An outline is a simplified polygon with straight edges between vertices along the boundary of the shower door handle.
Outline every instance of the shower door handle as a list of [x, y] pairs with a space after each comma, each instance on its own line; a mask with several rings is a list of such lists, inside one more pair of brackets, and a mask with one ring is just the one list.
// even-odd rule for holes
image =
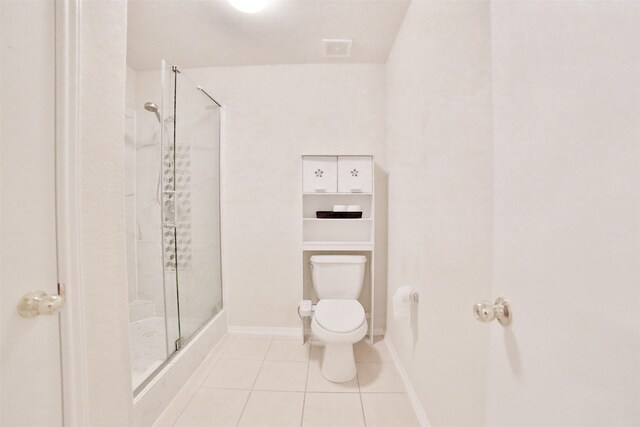
[[46, 292], [38, 290], [29, 292], [22, 297], [18, 303], [17, 310], [21, 317], [32, 318], [41, 315], [53, 315], [59, 313], [65, 305], [64, 285], [58, 283], [59, 295], [48, 295]]

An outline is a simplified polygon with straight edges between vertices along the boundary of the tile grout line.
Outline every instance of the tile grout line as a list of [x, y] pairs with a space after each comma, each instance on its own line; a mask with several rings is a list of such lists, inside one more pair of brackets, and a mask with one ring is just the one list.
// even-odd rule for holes
[[[256, 385], [265, 363], [269, 360], [268, 355], [274, 343], [275, 338], [271, 337], [263, 357], [260, 361], [260, 365], [250, 389], [244, 388], [222, 387], [205, 387], [203, 381], [191, 398], [191, 401], [199, 389], [206, 388], [236, 390], [245, 390], [249, 392], [245, 401], [238, 420], [237, 425], [239, 425], [243, 416], [249, 401], [254, 391], [294, 393], [299, 393], [299, 391], [291, 390], [256, 390]], [[300, 422], [300, 426], [303, 426], [304, 415], [306, 407], [306, 399], [308, 392], [311, 357], [314, 346], [309, 345], [307, 359], [307, 365]], [[364, 392], [362, 391], [358, 373], [356, 373], [356, 384], [361, 406], [361, 412], [363, 416], [363, 422], [365, 427], [368, 423], [365, 413], [362, 393], [369, 394], [386, 393], [393, 394], [407, 394], [401, 391], [396, 392], [382, 391], [378, 392], [372, 391]], [[227, 345], [226, 345], [218, 358], [213, 360], [214, 365], [220, 362], [227, 353], [237, 337], [233, 337]], [[355, 391], [319, 391], [315, 393], [323, 394], [325, 393], [332, 394], [341, 394], [346, 393], [351, 394]], [[374, 364], [381, 365], [394, 364], [387, 362], [356, 362], [358, 367], [359, 364]], [[275, 360], [276, 363], [304, 363], [304, 361], [284, 360], [279, 361]], [[179, 419], [184, 411], [184, 408], [178, 417]]]
[[252, 385], [251, 391], [253, 391], [257, 382], [257, 380], [260, 374], [265, 362], [270, 349], [273, 343], [274, 338], [272, 336], [271, 339], [261, 363], [260, 367]]
[[[211, 390], [224, 390], [247, 391], [251, 391], [266, 392], [273, 393], [271, 392], [280, 393], [290, 393], [297, 394], [304, 393], [303, 391], [287, 390], [265, 389], [257, 389], [253, 390], [245, 388], [220, 387], [204, 387]], [[397, 393], [400, 394], [402, 393]]]
[[[304, 412], [306, 404], [307, 389], [309, 373], [310, 363], [311, 358], [312, 346], [313, 345], [309, 344], [309, 349], [307, 361], [307, 371], [305, 381], [305, 385], [303, 399], [303, 403], [300, 422], [300, 426], [302, 427], [302, 425], [304, 418]], [[302, 344], [305, 345], [307, 344]]]
[[252, 393], [252, 390], [249, 390], [249, 394], [244, 404], [236, 425], [236, 427], [239, 426], [241, 420], [247, 405]]
[[[175, 426], [178, 422], [195, 397], [198, 393], [203, 388], [203, 384], [206, 379], [206, 376], [205, 378], [202, 382], [193, 393], [191, 397], [188, 399], [186, 403], [182, 409], [179, 413], [174, 422], [171, 423], [172, 426]], [[215, 366], [220, 360], [221, 359], [216, 359], [214, 364], [215, 365], [211, 367], [211, 371]], [[207, 378], [208, 376], [210, 374], [207, 374]], [[185, 386], [188, 384], [186, 382]]]
[[[361, 411], [362, 413], [364, 426], [366, 427], [366, 420], [362, 398], [362, 393], [359, 382], [359, 377], [357, 373], [356, 374], [356, 378], [358, 386], [358, 396], [360, 401], [361, 407]], [[356, 363], [356, 367], [357, 369], [357, 365]]]
[[236, 425], [236, 427], [240, 424], [243, 415], [247, 405], [250, 399], [255, 387], [255, 385], [259, 376], [265, 361], [270, 349], [272, 344], [273, 344], [274, 338], [275, 337], [271, 336], [270, 342], [266, 352], [263, 358], [259, 369], [255, 378], [252, 386], [246, 401], [241, 412], [240, 416]]
[[[219, 358], [215, 359], [215, 362], [205, 377], [197, 388], [179, 413], [175, 420], [171, 424], [171, 426], [175, 426], [178, 422], [186, 410], [197, 394], [202, 388], [207, 388], [203, 386], [204, 383], [215, 367], [220, 361], [222, 357], [231, 344], [235, 340], [235, 336], [222, 352]], [[205, 363], [210, 355], [214, 352], [216, 348], [221, 342], [224, 337], [224, 335], [219, 342], [212, 348], [202, 363]], [[185, 385], [186, 386], [188, 382], [188, 379]], [[225, 336], [230, 334], [226, 333]], [[196, 372], [197, 370], [200, 366], [197, 367]]]
[[360, 362], [356, 361], [357, 364], [374, 364], [383, 365], [394, 364], [394, 362], [386, 362], [378, 361], [370, 362], [368, 361], [364, 362]]

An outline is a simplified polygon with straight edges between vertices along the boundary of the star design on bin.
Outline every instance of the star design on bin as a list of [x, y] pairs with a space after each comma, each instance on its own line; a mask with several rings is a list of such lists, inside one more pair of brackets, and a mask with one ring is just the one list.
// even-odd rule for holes
[[315, 171], [315, 176], [320, 178], [323, 177], [324, 171], [320, 169], [319, 169]]
[[350, 173], [351, 173], [352, 177], [357, 177], [359, 172], [357, 169], [352, 169]]

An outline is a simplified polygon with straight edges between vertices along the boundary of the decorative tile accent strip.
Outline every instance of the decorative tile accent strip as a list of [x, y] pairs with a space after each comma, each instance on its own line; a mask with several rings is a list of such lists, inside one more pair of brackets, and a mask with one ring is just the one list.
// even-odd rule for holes
[[178, 267], [183, 271], [189, 271], [191, 268], [192, 250], [191, 245], [192, 241], [191, 236], [191, 145], [177, 145], [175, 177], [176, 175], [176, 210], [177, 220], [176, 224], [177, 244], [177, 257]]
[[162, 166], [162, 181], [163, 203], [163, 222], [164, 265], [165, 271], [175, 271], [177, 265], [175, 232], [176, 234], [175, 223], [176, 212], [175, 205], [175, 191], [174, 168], [174, 145], [171, 143], [164, 148]]

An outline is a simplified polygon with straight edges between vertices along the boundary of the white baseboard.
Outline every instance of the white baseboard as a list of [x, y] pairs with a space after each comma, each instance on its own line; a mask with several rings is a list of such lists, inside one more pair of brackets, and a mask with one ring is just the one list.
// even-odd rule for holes
[[301, 338], [302, 331], [301, 328], [292, 327], [256, 327], [234, 326], [228, 326], [228, 334], [245, 335], [253, 335], [276, 336], [283, 336], [290, 337]]
[[431, 427], [431, 424], [414, 388], [406, 371], [388, 335], [385, 340], [384, 340], [393, 359], [394, 363], [400, 374], [412, 406], [420, 424], [424, 427]]

